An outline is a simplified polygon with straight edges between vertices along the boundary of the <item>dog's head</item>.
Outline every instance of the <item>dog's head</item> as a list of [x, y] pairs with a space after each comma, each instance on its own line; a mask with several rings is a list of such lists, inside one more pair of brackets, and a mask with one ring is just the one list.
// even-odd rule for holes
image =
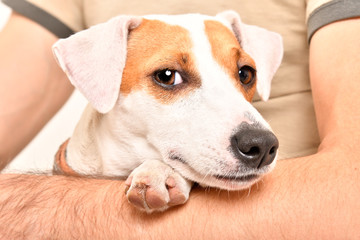
[[[228, 11], [213, 17], [195, 14], [172, 16], [147, 16], [142, 18], [126, 16], [119, 16], [106, 23], [97, 25], [59, 42], [54, 46], [54, 51], [60, 65], [64, 70], [73, 84], [89, 101], [92, 106], [103, 115], [115, 138], [123, 147], [131, 150], [126, 158], [134, 158], [135, 163], [148, 157], [161, 159], [185, 177], [204, 185], [230, 189], [240, 189], [249, 186], [274, 167], [278, 146], [278, 142], [269, 126], [251, 104], [256, 89], [264, 101], [269, 98], [271, 80], [281, 61], [282, 55], [282, 41], [279, 35], [261, 28], [244, 24], [236, 13]], [[114, 161], [121, 161], [113, 150]], [[131, 153], [134, 149], [143, 154]]]

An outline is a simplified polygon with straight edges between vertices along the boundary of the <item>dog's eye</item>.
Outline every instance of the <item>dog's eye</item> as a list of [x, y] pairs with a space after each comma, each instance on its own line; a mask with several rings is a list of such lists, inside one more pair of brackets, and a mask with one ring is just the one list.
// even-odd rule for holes
[[245, 85], [248, 85], [252, 83], [255, 78], [256, 72], [252, 67], [248, 66], [244, 66], [240, 68], [238, 73], [240, 78], [241, 83]]
[[183, 81], [180, 74], [176, 71], [168, 69], [164, 69], [164, 70], [157, 71], [154, 76], [155, 81], [161, 85], [170, 86], [178, 85], [179, 84], [183, 82]]

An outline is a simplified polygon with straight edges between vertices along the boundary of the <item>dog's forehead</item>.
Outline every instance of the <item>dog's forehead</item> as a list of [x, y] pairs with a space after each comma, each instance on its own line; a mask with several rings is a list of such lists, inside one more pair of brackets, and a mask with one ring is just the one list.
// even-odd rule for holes
[[256, 66], [254, 61], [241, 47], [233, 32], [221, 22], [218, 20], [204, 20], [204, 29], [211, 48], [212, 57], [213, 57], [217, 64], [221, 66], [222, 70], [226, 72], [226, 73], [232, 81], [235, 87], [240, 90], [246, 99], [246, 100], [251, 101], [253, 96], [255, 92], [255, 84], [252, 85], [252, 87], [245, 90], [241, 84], [238, 78], [239, 67], [246, 65], [256, 69]]
[[[192, 85], [180, 94], [172, 94], [167, 91], [162, 91], [152, 85], [148, 84], [146, 88], [155, 97], [167, 103], [169, 103], [196, 89], [210, 81], [209, 76], [213, 76], [212, 72], [223, 72], [226, 79], [232, 79], [233, 83], [232, 88], [236, 87], [245, 97], [249, 101], [252, 97], [255, 88], [251, 90], [250, 94], [243, 89], [239, 84], [235, 76], [238, 70], [238, 62], [240, 57], [255, 68], [255, 64], [249, 56], [241, 49], [240, 45], [231, 29], [230, 23], [220, 18], [197, 14], [187, 14], [183, 15], [151, 15], [145, 16], [139, 27], [133, 30], [129, 37], [127, 62], [124, 70], [122, 83], [120, 91], [125, 95], [139, 88], [144, 88], [146, 84], [141, 83], [141, 76], [135, 77], [134, 74], [148, 71], [147, 76], [162, 67], [165, 68], [172, 68], [180, 63], [181, 67], [185, 67], [187, 72], [191, 72], [196, 79]], [[221, 80], [225, 77], [219, 77], [217, 81]]]
[[166, 68], [175, 70], [180, 67], [183, 68], [188, 68], [187, 71], [198, 75], [194, 62], [194, 57], [192, 51], [192, 42], [188, 30], [181, 26], [167, 23], [161, 20], [144, 18], [140, 26], [131, 31], [128, 40], [126, 65], [124, 69], [120, 91], [124, 96], [135, 91], [144, 89], [156, 98], [162, 100], [163, 97], [167, 102], [177, 97], [172, 94], [149, 81], [149, 77], [155, 72]]

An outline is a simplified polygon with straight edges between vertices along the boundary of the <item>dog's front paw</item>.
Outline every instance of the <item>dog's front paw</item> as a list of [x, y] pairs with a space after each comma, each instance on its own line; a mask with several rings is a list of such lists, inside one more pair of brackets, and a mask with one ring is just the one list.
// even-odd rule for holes
[[163, 211], [172, 206], [183, 204], [187, 201], [192, 184], [191, 182], [185, 179], [166, 164], [156, 160], [150, 160], [145, 162], [134, 170], [128, 178], [125, 183], [127, 185], [126, 190], [126, 195], [129, 202], [139, 209], [150, 213], [154, 211]]

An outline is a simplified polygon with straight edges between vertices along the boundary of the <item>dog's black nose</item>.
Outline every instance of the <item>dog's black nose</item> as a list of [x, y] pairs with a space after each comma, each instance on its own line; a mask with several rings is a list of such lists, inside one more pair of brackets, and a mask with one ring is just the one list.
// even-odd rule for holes
[[263, 129], [247, 124], [242, 124], [239, 131], [231, 137], [231, 147], [232, 151], [237, 158], [246, 166], [250, 168], [260, 168], [268, 165], [272, 163], [275, 158], [279, 144], [278, 140], [274, 134], [271, 131]]

